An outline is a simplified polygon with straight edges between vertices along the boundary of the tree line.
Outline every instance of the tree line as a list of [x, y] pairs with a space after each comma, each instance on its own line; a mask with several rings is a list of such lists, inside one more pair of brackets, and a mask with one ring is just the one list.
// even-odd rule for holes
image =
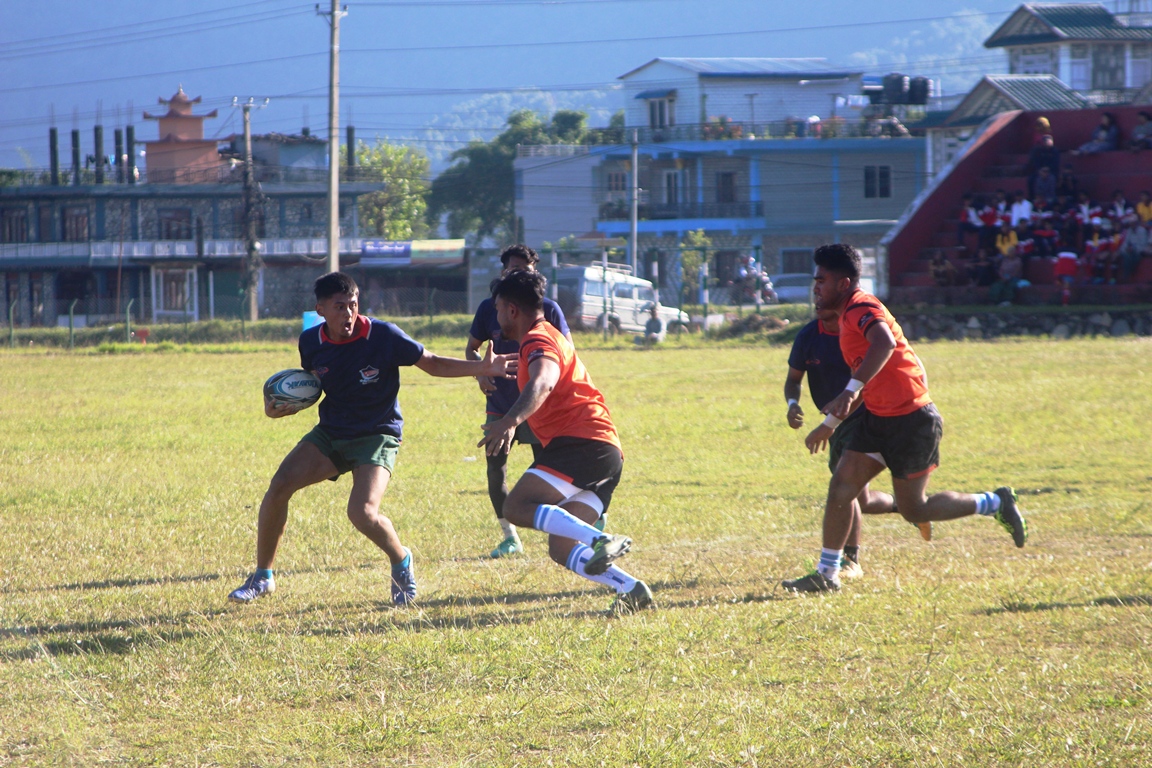
[[574, 144], [609, 144], [624, 143], [624, 113], [617, 111], [606, 128], [587, 128], [587, 113], [575, 110], [557, 110], [548, 121], [532, 110], [516, 110], [509, 115], [503, 131], [489, 142], [475, 140], [450, 155], [450, 166], [432, 180], [430, 160], [421, 150], [377, 140], [374, 146], [361, 142], [356, 151], [356, 162], [371, 179], [383, 183], [385, 189], [362, 196], [359, 201], [361, 227], [364, 234], [392, 240], [420, 239], [437, 230], [443, 220], [450, 238], [466, 238], [475, 243], [490, 237], [503, 244], [520, 240], [514, 205], [515, 190], [513, 165], [519, 145]]

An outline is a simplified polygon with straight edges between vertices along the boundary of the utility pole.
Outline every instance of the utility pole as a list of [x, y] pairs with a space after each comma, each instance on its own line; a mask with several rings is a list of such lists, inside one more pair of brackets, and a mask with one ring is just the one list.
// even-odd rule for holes
[[639, 258], [638, 253], [638, 203], [639, 187], [638, 178], [639, 174], [638, 155], [638, 130], [634, 129], [632, 133], [631, 156], [632, 169], [630, 227], [630, 263], [633, 275], [638, 275]]
[[340, 19], [347, 14], [347, 6], [341, 9], [337, 0], [331, 0], [331, 11], [320, 11], [320, 4], [316, 5], [316, 14], [327, 17], [330, 27], [329, 123], [329, 170], [328, 203], [329, 210], [328, 223], [328, 270], [332, 272], [339, 271], [339, 145], [338, 122], [339, 84], [339, 37]]
[[[258, 211], [262, 202], [262, 195], [255, 181], [252, 153], [250, 113], [255, 101], [251, 97], [242, 106], [235, 97], [232, 106], [241, 108], [243, 116], [244, 154], [243, 209], [244, 213], [244, 235], [246, 246], [243, 273], [243, 284], [245, 289], [248, 320], [254, 322], [259, 319], [258, 288], [260, 271], [263, 265], [260, 255], [261, 246], [257, 238]], [[266, 98], [264, 103], [256, 108], [264, 108], [269, 104]]]

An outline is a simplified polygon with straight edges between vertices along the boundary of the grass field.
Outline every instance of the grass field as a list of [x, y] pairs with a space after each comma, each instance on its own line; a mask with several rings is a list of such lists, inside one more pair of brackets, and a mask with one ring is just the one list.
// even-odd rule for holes
[[[826, 467], [783, 422], [786, 346], [700, 346], [652, 351], [589, 348], [582, 355], [616, 416], [628, 457], [608, 527], [637, 541], [623, 566], [652, 585], [660, 610], [619, 620], [604, 617], [611, 596], [547, 561], [542, 534], [524, 532], [529, 556], [506, 562], [481, 559], [498, 539], [476, 448], [483, 407], [474, 383], [404, 372], [405, 446], [384, 506], [414, 554], [422, 601], [413, 609], [389, 605], [386, 560], [349, 526], [343, 511], [350, 482], [324, 483], [297, 496], [277, 566], [279, 592], [249, 607], [223, 600], [253, 566], [256, 506], [279, 459], [312, 424], [313, 412], [275, 422], [261, 416], [259, 385], [271, 372], [297, 363], [289, 344], [220, 354], [72, 355], [11, 351], [0, 358], [0, 765], [314, 765], [1131, 766], [1152, 764], [1152, 341], [1102, 340], [919, 344], [947, 430], [934, 488], [975, 491], [1014, 484], [1033, 528], [1025, 550], [987, 518], [941, 524], [931, 545], [895, 516], [865, 521], [864, 579], [827, 598], [785, 597], [776, 583], [803, 573], [817, 553]], [[438, 339], [433, 349], [456, 354], [460, 339]], [[509, 469], [518, 476], [529, 454], [517, 448]]]

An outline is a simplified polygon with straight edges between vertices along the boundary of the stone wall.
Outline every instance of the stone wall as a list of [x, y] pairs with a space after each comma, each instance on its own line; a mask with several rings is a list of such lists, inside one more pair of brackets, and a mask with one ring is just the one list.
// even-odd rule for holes
[[1133, 311], [1117, 310], [1113, 311], [1074, 313], [982, 313], [949, 315], [935, 314], [902, 313], [897, 318], [909, 341], [947, 339], [990, 339], [1005, 336], [1042, 336], [1058, 339], [1082, 337], [1139, 335], [1152, 337], [1152, 311], [1146, 310]]

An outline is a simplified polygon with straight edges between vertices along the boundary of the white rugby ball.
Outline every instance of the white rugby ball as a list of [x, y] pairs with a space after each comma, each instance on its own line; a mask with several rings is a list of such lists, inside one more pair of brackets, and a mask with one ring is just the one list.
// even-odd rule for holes
[[279, 372], [270, 377], [264, 384], [263, 390], [265, 397], [278, 404], [293, 405], [305, 408], [315, 404], [319, 400], [322, 393], [321, 383], [318, 377], [309, 372], [302, 369], [287, 369]]

